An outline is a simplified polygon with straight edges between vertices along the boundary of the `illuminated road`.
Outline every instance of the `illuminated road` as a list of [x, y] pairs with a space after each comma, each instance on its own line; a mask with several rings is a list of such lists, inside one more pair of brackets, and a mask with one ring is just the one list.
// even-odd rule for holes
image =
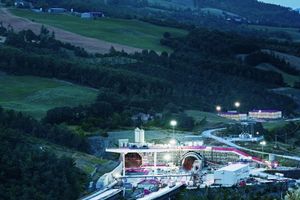
[[260, 151], [254, 150], [240, 146], [232, 142], [222, 138], [214, 135], [213, 133], [218, 131], [225, 130], [225, 128], [221, 128], [219, 129], [213, 129], [202, 132], [202, 137], [210, 138], [222, 143], [226, 144], [227, 145], [238, 149], [245, 150], [251, 152], [267, 155], [272, 154], [276, 156], [277, 157], [279, 157], [293, 160], [300, 161], [300, 157], [298, 156], [290, 156], [278, 154], [269, 153]]

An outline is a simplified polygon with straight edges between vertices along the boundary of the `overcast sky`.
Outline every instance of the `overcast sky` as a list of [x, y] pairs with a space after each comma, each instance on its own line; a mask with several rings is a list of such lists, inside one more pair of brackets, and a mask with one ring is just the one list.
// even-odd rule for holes
[[300, 8], [300, 0], [261, 0], [261, 1], [269, 3], [277, 4], [288, 7], [296, 8]]

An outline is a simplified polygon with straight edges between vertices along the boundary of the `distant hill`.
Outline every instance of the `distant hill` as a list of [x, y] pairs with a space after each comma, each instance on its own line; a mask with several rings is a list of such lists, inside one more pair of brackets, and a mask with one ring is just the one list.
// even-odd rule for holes
[[194, 7], [201, 8], [210, 7], [223, 10], [229, 12], [236, 13], [242, 17], [246, 18], [254, 23], [259, 23], [269, 25], [279, 25], [296, 26], [300, 27], [300, 16], [299, 12], [295, 12], [295, 11], [288, 8], [276, 5], [264, 3], [256, 0], [242, 0], [244, 1], [236, 0], [194, 0]]
[[[72, 0], [74, 1], [66, 0], [48, 0], [42, 1], [32, 0], [34, 6], [38, 8], [41, 7], [45, 8], [54, 7], [63, 7], [69, 9], [73, 8], [76, 11], [82, 12], [89, 11], [100, 10], [110, 15], [116, 15], [126, 17], [134, 17], [141, 16], [146, 17], [153, 16], [151, 17], [162, 19], [162, 17], [176, 19], [193, 21], [193, 17], [198, 16], [199, 18], [195, 21], [207, 18], [207, 14], [203, 16], [203, 8], [208, 8], [221, 10], [221, 12], [228, 13], [233, 13], [238, 16], [246, 22], [250, 22], [254, 24], [260, 24], [276, 26], [296, 27], [300, 27], [300, 12], [289, 8], [277, 5], [265, 3], [255, 0], [178, 0]], [[160, 12], [164, 10], [173, 11], [171, 12]], [[211, 23], [214, 20], [210, 20]]]

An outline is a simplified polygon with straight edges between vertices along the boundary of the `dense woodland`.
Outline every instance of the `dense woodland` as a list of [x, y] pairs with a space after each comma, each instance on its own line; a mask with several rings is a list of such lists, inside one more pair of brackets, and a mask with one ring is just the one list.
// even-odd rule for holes
[[52, 142], [71, 147], [82, 149], [82, 141], [75, 139], [77, 136], [61, 129], [57, 127], [45, 126], [31, 119], [13, 111], [5, 111], [0, 108], [0, 151], [1, 155], [0, 162], [0, 199], [15, 200], [21, 199], [28, 200], [64, 199], [77, 199], [83, 190], [87, 180], [86, 175], [77, 168], [76, 168], [73, 160], [66, 157], [58, 158], [53, 154], [37, 145], [32, 144], [27, 140], [32, 137], [39, 137]]

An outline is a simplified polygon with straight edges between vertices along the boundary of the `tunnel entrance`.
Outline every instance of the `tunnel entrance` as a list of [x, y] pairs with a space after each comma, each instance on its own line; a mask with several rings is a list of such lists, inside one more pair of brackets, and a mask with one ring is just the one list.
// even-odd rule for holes
[[183, 162], [182, 166], [184, 170], [189, 171], [193, 168], [193, 165], [196, 159], [197, 158], [192, 157], [188, 157], [184, 159]]
[[125, 155], [125, 167], [128, 168], [137, 168], [141, 166], [142, 164], [142, 159], [141, 155], [140, 155], [137, 153], [129, 153]]
[[187, 171], [192, 171], [190, 170], [197, 171], [198, 171], [202, 169], [203, 165], [203, 157], [199, 154], [195, 152], [187, 152], [182, 158], [182, 168]]

